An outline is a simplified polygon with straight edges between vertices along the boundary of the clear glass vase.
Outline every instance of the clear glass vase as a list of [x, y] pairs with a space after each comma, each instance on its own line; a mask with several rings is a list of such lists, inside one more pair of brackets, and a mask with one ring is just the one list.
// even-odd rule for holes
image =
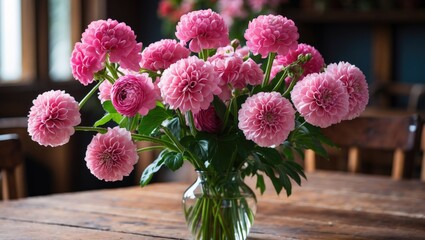
[[253, 224], [257, 206], [257, 202], [255, 194], [243, 181], [239, 172], [235, 172], [220, 175], [200, 171], [198, 174], [198, 179], [184, 192], [182, 201], [187, 225], [194, 239], [229, 239], [233, 240], [240, 239], [246, 239]]

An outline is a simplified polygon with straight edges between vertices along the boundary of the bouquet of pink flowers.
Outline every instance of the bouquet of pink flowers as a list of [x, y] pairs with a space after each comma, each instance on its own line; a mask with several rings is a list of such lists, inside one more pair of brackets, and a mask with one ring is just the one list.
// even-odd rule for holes
[[[142, 50], [142, 43], [136, 42], [136, 36], [129, 26], [111, 19], [92, 22], [82, 35], [81, 42], [76, 43], [71, 58], [72, 75], [84, 85], [94, 84], [92, 90], [79, 102], [61, 90], [44, 92], [35, 99], [29, 114], [28, 131], [34, 141], [46, 146], [58, 146], [66, 143], [75, 130], [97, 132], [87, 148], [85, 160], [92, 174], [104, 181], [117, 181], [130, 174], [138, 160], [138, 153], [144, 151], [161, 150], [159, 157], [147, 167], [141, 177], [141, 186], [148, 184], [154, 173], [164, 166], [174, 170], [179, 169], [186, 160], [197, 170], [220, 176], [239, 171], [242, 177], [256, 176], [258, 189], [265, 191], [264, 175], [269, 177], [277, 193], [285, 188], [287, 195], [291, 193], [291, 178], [299, 185], [304, 174], [302, 168], [294, 159], [295, 154], [303, 155], [304, 149], [312, 149], [319, 154], [327, 155], [322, 143], [329, 143], [321, 134], [320, 129], [359, 116], [368, 102], [368, 87], [363, 73], [354, 65], [344, 62], [326, 65], [320, 53], [312, 46], [298, 43], [298, 29], [292, 20], [278, 15], [261, 15], [250, 22], [244, 34], [246, 45], [241, 47], [238, 40], [229, 41], [229, 29], [220, 15], [210, 10], [199, 10], [182, 15], [176, 27], [176, 36], [180, 41], [165, 39], [151, 44]], [[104, 116], [91, 126], [80, 126], [80, 110], [89, 98], [97, 95], [105, 112]], [[155, 144], [148, 147], [138, 148], [135, 141], [147, 141]], [[102, 126], [112, 123], [117, 125], [112, 128]]]

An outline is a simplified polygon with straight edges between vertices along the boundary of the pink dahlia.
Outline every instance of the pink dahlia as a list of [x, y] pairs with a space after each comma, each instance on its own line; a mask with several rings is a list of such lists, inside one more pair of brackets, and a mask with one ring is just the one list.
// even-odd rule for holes
[[333, 77], [333, 75], [324, 73], [313, 73], [305, 77], [303, 81], [299, 81], [294, 87], [291, 93], [291, 97], [294, 104], [300, 115], [304, 117], [307, 122], [313, 125], [325, 128], [333, 124], [339, 123], [346, 115], [348, 111], [348, 102], [349, 96], [345, 88], [342, 83]]
[[98, 97], [101, 102], [102, 103], [108, 100], [111, 100], [111, 91], [112, 85], [109, 81], [105, 80], [99, 87], [99, 93]]
[[233, 54], [231, 55], [224, 55], [221, 57], [217, 56], [217, 55], [213, 57], [211, 63], [214, 67], [214, 71], [217, 72], [220, 79], [220, 85], [223, 86], [228, 86], [226, 85], [231, 84], [233, 85], [238, 80], [239, 76], [239, 72], [241, 67], [243, 63], [243, 59], [240, 57]]
[[218, 14], [214, 12], [210, 9], [204, 10], [193, 11], [186, 14], [181, 17], [176, 27], [176, 37], [184, 44], [190, 41], [189, 45], [189, 49], [194, 52], [199, 52], [203, 49], [215, 49], [219, 47], [223, 47], [229, 44], [229, 37], [228, 28], [225, 23], [222, 17]]
[[82, 35], [82, 42], [91, 46], [94, 47], [101, 60], [104, 61], [107, 53], [109, 55], [109, 59], [111, 62], [118, 63], [124, 68], [128, 68], [135, 71], [139, 70], [138, 64], [141, 58], [140, 52], [142, 47], [142, 43], [137, 43], [136, 36], [130, 27], [124, 23], [120, 23], [115, 20], [107, 19], [109, 20], [100, 20], [94, 21], [90, 24]]
[[111, 97], [112, 103], [116, 110], [123, 115], [131, 117], [139, 113], [143, 116], [147, 114], [150, 110], [154, 108], [156, 104], [156, 100], [158, 99], [154, 85], [151, 79], [145, 74], [140, 75], [126, 75], [119, 78], [114, 84], [111, 89]]
[[282, 16], [278, 15], [261, 15], [251, 21], [250, 21], [247, 29], [244, 34], [246, 40], [246, 44], [255, 55], [260, 54], [264, 59], [270, 53], [276, 53], [282, 55], [286, 55], [289, 50], [296, 50], [298, 43], [297, 41], [299, 37], [298, 30], [293, 21]]
[[165, 70], [158, 85], [161, 91], [162, 97], [165, 103], [169, 104], [172, 109], [179, 109], [183, 112], [192, 111], [194, 114], [198, 112], [202, 109], [207, 109], [212, 101], [215, 94], [219, 94], [221, 91], [219, 87], [219, 80], [211, 64], [200, 59], [194, 56], [178, 61]]
[[327, 66], [326, 70], [329, 74], [333, 74], [335, 78], [342, 82], [346, 89], [349, 95], [349, 110], [343, 120], [350, 120], [354, 118], [359, 116], [361, 112], [363, 112], [367, 104], [369, 99], [368, 88], [367, 82], [365, 77], [361, 70], [355, 66], [349, 63], [343, 62], [337, 63], [339, 64], [334, 63]]
[[180, 44], [175, 40], [168, 39], [164, 39], [157, 42], [151, 44], [143, 50], [142, 55], [142, 59], [140, 63], [140, 67], [154, 71], [163, 70], [169, 67], [173, 63], [180, 59], [189, 57], [190, 52], [187, 48]]
[[238, 119], [239, 121], [238, 126], [243, 132], [246, 138], [253, 141], [263, 147], [273, 147], [283, 143], [287, 138], [289, 134], [295, 127], [295, 111], [289, 100], [281, 96], [281, 94], [277, 92], [260, 92], [250, 97], [243, 103], [239, 112]]
[[208, 107], [210, 108], [204, 110], [200, 110], [197, 114], [194, 114], [194, 122], [195, 126], [199, 131], [203, 131], [211, 133], [218, 133], [221, 129], [223, 123], [216, 113], [216, 112], [213, 106]]
[[303, 77], [311, 73], [319, 73], [322, 69], [323, 68], [325, 63], [323, 58], [319, 51], [312, 46], [305, 44], [300, 43], [302, 44], [298, 44], [297, 49], [293, 50], [291, 50], [285, 55], [279, 55], [276, 57], [276, 61], [280, 64], [284, 66], [287, 66], [291, 64], [296, 61], [297, 61], [299, 55], [303, 54], [304, 55], [310, 54], [311, 55], [311, 59], [309, 61], [302, 65], [303, 71], [304, 69], [303, 73], [299, 79], [301, 80]]
[[93, 82], [95, 73], [103, 69], [103, 65], [96, 52], [95, 48], [89, 45], [78, 42], [75, 45], [71, 57], [70, 61], [71, 65], [72, 73], [75, 79], [79, 80], [82, 84], [86, 86]]
[[78, 102], [77, 103], [73, 97], [63, 91], [55, 91], [51, 90], [40, 95], [34, 100], [28, 116], [28, 130], [29, 134], [32, 138], [32, 140], [37, 142], [41, 145], [53, 147], [63, 145], [69, 141], [70, 136], [74, 134], [74, 126], [78, 125], [81, 121]]
[[92, 140], [87, 148], [85, 160], [87, 166], [90, 170], [92, 174], [101, 180], [110, 181], [117, 181], [122, 180], [124, 176], [129, 176], [138, 160], [137, 147], [132, 141], [130, 132], [125, 129], [117, 127], [112, 128], [108, 128], [107, 133], [103, 134], [98, 133]]
[[258, 64], [253, 60], [249, 58], [249, 59], [244, 62], [241, 67], [239, 75], [239, 82], [242, 84], [234, 84], [235, 88], [239, 88], [244, 87], [248, 84], [253, 85], [253, 86], [261, 84], [264, 76], [264, 74], [259, 64]]

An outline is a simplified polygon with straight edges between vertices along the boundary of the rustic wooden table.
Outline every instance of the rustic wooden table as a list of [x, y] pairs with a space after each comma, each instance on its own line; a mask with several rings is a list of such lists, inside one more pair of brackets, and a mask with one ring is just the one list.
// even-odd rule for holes
[[[377, 177], [339, 173], [318, 172], [309, 174], [302, 187], [296, 187], [290, 197], [275, 195], [271, 188], [262, 196], [258, 195], [258, 211], [249, 239], [425, 239], [425, 183], [417, 181], [394, 181], [386, 177]], [[189, 239], [190, 235], [186, 229], [180, 201], [183, 192], [188, 185], [184, 183], [162, 183], [151, 185], [142, 189], [138, 187], [83, 192], [36, 197], [0, 203], [0, 239], [177, 239]]]

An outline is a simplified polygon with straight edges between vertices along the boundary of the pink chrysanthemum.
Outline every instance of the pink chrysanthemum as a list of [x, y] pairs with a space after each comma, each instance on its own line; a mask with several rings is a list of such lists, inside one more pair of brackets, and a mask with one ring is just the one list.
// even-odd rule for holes
[[250, 97], [243, 103], [239, 112], [238, 119], [239, 121], [238, 126], [243, 132], [246, 138], [253, 141], [263, 147], [273, 147], [283, 143], [295, 126], [295, 111], [289, 100], [281, 96], [281, 94], [276, 92], [260, 92]]
[[139, 75], [126, 75], [119, 78], [114, 84], [111, 89], [111, 100], [113, 105], [118, 112], [125, 116], [131, 117], [139, 113], [143, 116], [156, 106], [156, 100], [158, 99], [152, 79], [145, 74]]
[[161, 91], [162, 97], [165, 103], [169, 104], [172, 109], [179, 109], [183, 112], [192, 111], [192, 113], [196, 113], [203, 109], [207, 109], [212, 101], [214, 94], [219, 94], [221, 91], [218, 85], [219, 83], [219, 79], [215, 72], [211, 64], [200, 59], [194, 56], [178, 61], [165, 70], [158, 85]]
[[217, 133], [221, 130], [222, 124], [223, 124], [221, 120], [217, 115], [214, 107], [212, 106], [211, 106], [207, 109], [199, 111], [197, 114], [194, 114], [194, 122], [195, 126], [199, 131], [203, 131], [211, 133]]
[[299, 37], [298, 30], [293, 21], [282, 16], [278, 15], [261, 15], [251, 21], [250, 21], [247, 29], [244, 34], [244, 38], [247, 40], [246, 44], [254, 54], [260, 54], [264, 59], [271, 52], [286, 56], [289, 50], [296, 49], [298, 44], [297, 40]]
[[79, 80], [82, 84], [86, 86], [93, 82], [95, 73], [103, 69], [103, 65], [101, 60], [98, 56], [95, 50], [92, 46], [78, 42], [75, 45], [71, 57], [70, 61], [71, 65], [72, 73], [75, 79]]
[[34, 101], [28, 116], [28, 130], [29, 134], [32, 138], [32, 140], [37, 142], [41, 145], [54, 147], [62, 145], [68, 142], [70, 137], [75, 132], [74, 127], [81, 123], [81, 119], [78, 104], [73, 97], [63, 91], [54, 91], [52, 90], [39, 95]]
[[365, 77], [361, 70], [355, 66], [349, 63], [343, 62], [337, 63], [339, 64], [334, 63], [327, 66], [326, 70], [329, 74], [333, 74], [335, 78], [341, 81], [347, 90], [349, 97], [349, 110], [347, 114], [342, 120], [350, 120], [354, 118], [359, 116], [361, 112], [363, 112], [367, 104], [369, 99], [368, 88], [367, 82]]
[[130, 132], [125, 129], [117, 127], [112, 128], [108, 128], [107, 133], [103, 134], [98, 133], [92, 140], [87, 148], [85, 160], [87, 166], [90, 170], [92, 174], [101, 180], [110, 181], [117, 181], [122, 180], [124, 176], [129, 176], [138, 160], [137, 147], [132, 141]]
[[109, 81], [105, 80], [99, 87], [99, 93], [98, 97], [101, 102], [102, 103], [103, 103], [108, 100], [111, 100], [111, 91], [112, 85]]
[[189, 49], [194, 52], [199, 52], [203, 49], [215, 49], [219, 47], [223, 47], [229, 44], [229, 37], [228, 28], [225, 23], [222, 17], [218, 14], [214, 12], [210, 9], [204, 10], [193, 11], [186, 14], [181, 17], [176, 27], [176, 37], [184, 44], [190, 41], [189, 45]]
[[140, 52], [142, 47], [142, 43], [137, 43], [136, 36], [130, 27], [124, 23], [120, 23], [115, 20], [107, 19], [109, 20], [100, 20], [94, 21], [90, 24], [82, 35], [82, 42], [95, 48], [97, 53], [103, 62], [107, 54], [109, 54], [109, 60], [115, 63], [119, 63], [123, 68], [127, 68], [136, 71], [140, 70], [138, 64], [140, 62], [141, 56]]
[[325, 128], [333, 124], [339, 123], [346, 115], [348, 111], [348, 100], [349, 96], [345, 88], [342, 83], [329, 74], [323, 73], [313, 73], [305, 77], [303, 81], [297, 82], [291, 93], [291, 98], [300, 115], [304, 117], [307, 122], [313, 125]]
[[164, 39], [157, 42], [151, 44], [143, 50], [142, 55], [142, 59], [140, 63], [140, 67], [154, 71], [163, 70], [169, 67], [173, 63], [183, 58], [189, 58], [190, 52], [187, 48], [180, 44], [175, 40], [168, 39]]
[[218, 75], [220, 78], [220, 85], [222, 86], [226, 86], [230, 84], [234, 85], [238, 79], [239, 77], [239, 72], [241, 67], [243, 63], [243, 59], [240, 57], [233, 54], [231, 55], [224, 55], [221, 57], [214, 56], [213, 60], [209, 62], [214, 66], [214, 71], [218, 73]]

